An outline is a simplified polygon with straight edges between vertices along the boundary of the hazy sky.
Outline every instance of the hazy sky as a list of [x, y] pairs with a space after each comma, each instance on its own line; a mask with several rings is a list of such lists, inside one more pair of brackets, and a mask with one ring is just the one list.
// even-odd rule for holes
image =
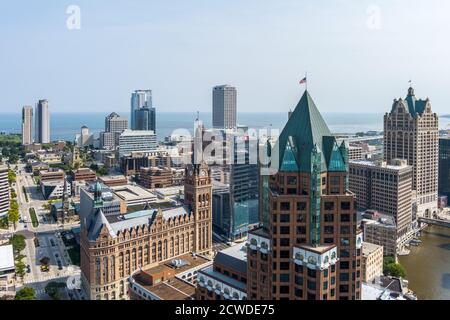
[[[308, 71], [309, 89], [321, 112], [386, 112], [391, 106], [393, 98], [405, 97], [410, 77], [419, 97], [430, 97], [434, 110], [440, 113], [450, 113], [450, 0], [387, 0], [383, 1], [339, 0], [161, 0], [157, 1], [141, 0], [16, 0], [0, 2], [0, 91], [2, 98], [0, 112], [19, 112], [23, 105], [33, 104], [40, 98], [49, 98], [52, 112], [87, 111], [128, 112], [131, 90], [152, 88], [154, 104], [161, 111], [211, 111], [211, 86], [227, 83], [238, 87], [238, 111], [286, 111], [295, 105], [304, 89], [297, 83]], [[81, 30], [69, 30], [65, 24], [70, 15], [66, 13], [68, 5], [78, 5], [81, 11]]]

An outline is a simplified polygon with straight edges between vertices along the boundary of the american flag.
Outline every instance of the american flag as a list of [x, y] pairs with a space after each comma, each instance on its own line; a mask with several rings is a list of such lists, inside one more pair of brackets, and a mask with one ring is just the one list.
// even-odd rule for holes
[[301, 80], [300, 80], [299, 84], [306, 84], [307, 82], [307, 78], [305, 77]]

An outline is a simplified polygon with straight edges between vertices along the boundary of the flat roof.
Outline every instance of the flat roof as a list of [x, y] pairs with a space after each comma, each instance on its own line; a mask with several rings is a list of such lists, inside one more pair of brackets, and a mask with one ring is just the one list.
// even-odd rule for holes
[[165, 282], [160, 283], [154, 286], [144, 286], [148, 291], [157, 296], [163, 300], [193, 300], [195, 297], [195, 293], [196, 289], [194, 285], [188, 283], [177, 278], [173, 278]]
[[117, 196], [126, 201], [137, 200], [141, 200], [147, 198], [156, 198], [155, 194], [141, 187], [134, 185], [125, 185], [123, 186], [114, 186], [110, 187], [111, 189]]
[[380, 248], [384, 248], [382, 246], [378, 245], [368, 242], [363, 242], [362, 245], [362, 252], [363, 256], [366, 256], [372, 253]]
[[381, 163], [376, 161], [360, 160], [354, 160], [350, 161], [350, 164], [361, 165], [369, 167], [373, 167], [375, 168], [393, 170], [398, 171], [410, 168], [412, 166], [410, 166], [406, 164], [402, 165], [398, 165], [385, 163], [381, 164]]
[[[153, 294], [164, 300], [192, 300], [195, 296], [195, 286], [192, 284], [175, 277], [178, 274], [183, 273], [189, 270], [200, 266], [206, 263], [210, 262], [210, 260], [202, 256], [194, 256], [189, 253], [165, 262], [153, 267], [141, 271], [133, 276], [134, 280], [148, 291]], [[173, 270], [175, 275], [172, 279], [153, 285], [149, 285], [140, 280], [139, 274], [143, 273], [149, 275], [162, 272], [166, 270]], [[174, 260], [184, 260], [187, 264], [180, 267], [176, 268], [170, 263]]]
[[13, 250], [13, 246], [11, 245], [3, 245], [5, 246], [0, 246], [0, 272], [12, 269], [16, 268], [15, 267]]
[[127, 179], [124, 175], [110, 175], [106, 176], [102, 176], [98, 178], [102, 181], [103, 181], [107, 182], [112, 181], [122, 180]]

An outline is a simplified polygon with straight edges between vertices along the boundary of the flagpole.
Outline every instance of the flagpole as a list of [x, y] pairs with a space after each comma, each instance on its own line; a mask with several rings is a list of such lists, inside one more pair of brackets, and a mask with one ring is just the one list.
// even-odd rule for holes
[[305, 74], [306, 83], [305, 84], [306, 91], [308, 91], [308, 82], [307, 71]]

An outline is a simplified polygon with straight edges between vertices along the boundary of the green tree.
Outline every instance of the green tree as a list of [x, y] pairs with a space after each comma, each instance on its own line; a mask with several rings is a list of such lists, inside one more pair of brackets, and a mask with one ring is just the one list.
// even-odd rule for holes
[[10, 203], [10, 208], [8, 214], [8, 221], [14, 225], [14, 229], [16, 229], [16, 225], [19, 220], [20, 216], [19, 212], [19, 208], [18, 204], [16, 200], [11, 200]]
[[13, 245], [13, 249], [15, 253], [16, 256], [20, 254], [25, 248], [26, 247], [25, 236], [16, 234], [12, 236], [9, 241], [9, 244]]
[[8, 179], [10, 186], [11, 184], [16, 182], [16, 175], [14, 171], [10, 169], [8, 171]]
[[36, 297], [36, 293], [34, 288], [29, 287], [25, 287], [16, 292], [15, 300], [34, 300]]
[[26, 272], [25, 269], [26, 268], [25, 263], [21, 260], [15, 262], [16, 272], [17, 275], [22, 278], [24, 277]]
[[387, 276], [399, 277], [404, 278], [406, 277], [406, 271], [402, 265], [396, 262], [395, 258], [393, 257], [385, 257], [383, 261], [383, 274]]
[[19, 159], [19, 158], [18, 154], [11, 154], [9, 157], [8, 163], [9, 162], [11, 164], [17, 164]]
[[60, 289], [65, 288], [65, 283], [59, 282], [50, 282], [46, 285], [45, 289], [45, 293], [50, 296], [53, 300], [60, 300], [61, 298]]

